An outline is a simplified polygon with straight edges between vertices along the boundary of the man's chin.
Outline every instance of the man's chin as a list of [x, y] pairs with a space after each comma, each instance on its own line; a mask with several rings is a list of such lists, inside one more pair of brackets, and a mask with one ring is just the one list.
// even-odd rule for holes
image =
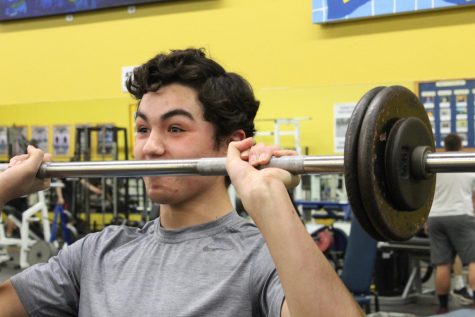
[[172, 204], [174, 200], [173, 197], [168, 196], [170, 195], [165, 195], [161, 193], [158, 193], [151, 191], [150, 190], [148, 196], [152, 202], [159, 204]]

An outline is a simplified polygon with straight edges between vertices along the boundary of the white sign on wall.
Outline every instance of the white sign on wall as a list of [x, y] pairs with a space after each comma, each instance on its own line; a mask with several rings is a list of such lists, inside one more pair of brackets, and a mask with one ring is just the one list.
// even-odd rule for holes
[[353, 111], [357, 103], [339, 103], [334, 105], [334, 153], [344, 153], [345, 136], [348, 125]]
[[56, 155], [60, 156], [64, 156], [68, 155], [69, 151], [70, 141], [70, 137], [69, 126], [63, 125], [59, 126], [54, 126], [53, 129], [53, 154]]
[[122, 82], [122, 91], [124, 92], [128, 92], [127, 88], [126, 87], [126, 83], [127, 79], [133, 75], [133, 71], [136, 66], [123, 66], [122, 69], [121, 84]]
[[45, 152], [49, 152], [48, 143], [48, 126], [32, 126], [31, 131], [32, 140], [35, 140], [37, 143], [38, 148], [39, 148]]
[[3, 155], [8, 153], [8, 140], [7, 127], [0, 127], [0, 155]]

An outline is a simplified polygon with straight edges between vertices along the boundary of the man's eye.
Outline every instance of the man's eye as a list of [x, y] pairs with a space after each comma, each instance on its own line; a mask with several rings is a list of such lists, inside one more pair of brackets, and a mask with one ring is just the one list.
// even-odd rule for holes
[[177, 126], [170, 126], [168, 130], [168, 131], [172, 133], [176, 133], [183, 132], [184, 130]]
[[136, 133], [140, 134], [144, 134], [149, 132], [149, 129], [145, 127], [137, 127], [136, 129]]

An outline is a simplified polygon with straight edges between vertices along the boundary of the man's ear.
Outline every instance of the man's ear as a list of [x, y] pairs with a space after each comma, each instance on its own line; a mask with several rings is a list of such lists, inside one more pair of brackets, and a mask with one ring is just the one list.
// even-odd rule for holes
[[241, 129], [240, 129], [233, 132], [230, 137], [230, 142], [233, 141], [240, 141], [246, 138], [246, 133]]
[[223, 151], [223, 154], [225, 154], [230, 143], [234, 141], [240, 141], [245, 139], [246, 138], [246, 134], [243, 129], [237, 129], [239, 130], [235, 130], [229, 137], [222, 141], [222, 142], [220, 146]]

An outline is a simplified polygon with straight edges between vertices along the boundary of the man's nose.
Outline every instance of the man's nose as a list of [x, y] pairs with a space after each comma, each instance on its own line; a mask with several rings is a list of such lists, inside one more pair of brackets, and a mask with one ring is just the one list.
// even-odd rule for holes
[[146, 158], [153, 158], [161, 156], [165, 153], [165, 149], [164, 140], [163, 136], [158, 133], [156, 133], [152, 131], [144, 145], [143, 149], [143, 153]]

